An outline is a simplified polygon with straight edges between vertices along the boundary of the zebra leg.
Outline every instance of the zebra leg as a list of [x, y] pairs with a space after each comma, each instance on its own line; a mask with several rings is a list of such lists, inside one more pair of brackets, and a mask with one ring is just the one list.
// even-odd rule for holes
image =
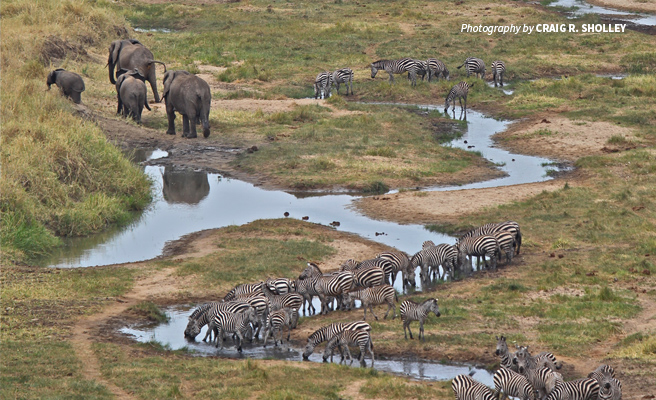
[[216, 339], [217, 339], [217, 343], [216, 343], [215, 347], [219, 347], [220, 344], [220, 349], [223, 349], [223, 341], [222, 339], [223, 333], [221, 328], [219, 328], [218, 331]]
[[499, 76], [500, 80], [500, 85], [501, 87], [505, 86], [503, 84], [503, 74], [502, 72]]
[[[410, 323], [411, 321], [406, 322], [408, 323], [404, 323], [404, 332], [405, 334], [405, 329], [407, 325], [407, 329], [410, 335], [410, 338], [411, 340], [414, 339], [410, 328]], [[407, 340], [407, 335], [406, 338]]]
[[373, 369], [374, 365], [374, 358], [373, 345], [371, 339], [370, 339], [367, 345], [367, 349], [369, 352], [371, 356], [371, 360], [372, 362], [371, 366]]
[[353, 358], [348, 345], [344, 345], [344, 346], [346, 350], [346, 355], [349, 360], [350, 360], [350, 364], [348, 365], [352, 365], [353, 361]]
[[423, 340], [425, 343], [424, 326], [424, 320], [422, 319], [419, 320], [420, 324], [420, 329], [419, 338]]
[[[376, 314], [374, 313], [373, 306], [375, 304], [371, 303], [369, 305], [368, 303], [369, 310], [370, 308], [371, 314], [375, 315], [374, 316], [376, 321], [378, 320], [378, 318]], [[366, 311], [366, 308], [365, 309]]]
[[388, 72], [389, 76], [389, 80], [390, 84], [392, 82], [394, 82], [394, 80], [393, 73], [388, 71], [385, 72]]
[[238, 330], [237, 335], [239, 340], [238, 344], [238, 348], [237, 349], [239, 353], [243, 353], [242, 352], [243, 336], [240, 330]]

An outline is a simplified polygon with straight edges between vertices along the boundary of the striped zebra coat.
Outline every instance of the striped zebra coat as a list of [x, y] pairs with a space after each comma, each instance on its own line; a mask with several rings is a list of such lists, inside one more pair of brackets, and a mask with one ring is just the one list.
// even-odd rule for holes
[[[408, 269], [410, 265], [410, 261], [408, 257], [404, 252], [396, 251], [390, 252], [385, 252], [377, 254], [375, 258], [380, 258], [385, 259], [389, 261], [392, 268], [392, 272], [390, 276], [389, 284], [393, 285], [399, 272], [401, 272], [404, 285], [409, 284], [410, 277], [408, 275]], [[414, 276], [412, 276], [412, 280], [414, 281]]]
[[320, 98], [327, 99], [330, 95], [330, 91], [332, 83], [332, 75], [329, 71], [325, 71], [318, 74], [315, 79], [314, 86], [314, 98], [316, 99]]
[[599, 384], [596, 379], [586, 378], [565, 382], [560, 378], [554, 388], [548, 395], [546, 399], [549, 400], [597, 400], [600, 389]]
[[[352, 363], [353, 359], [348, 346], [358, 346], [360, 349], [360, 354], [359, 359], [361, 367], [365, 367], [365, 353], [369, 353], [372, 361], [372, 369], [374, 365], [374, 358], [373, 345], [369, 331], [361, 330], [350, 330], [343, 330], [328, 340], [323, 355], [323, 361], [326, 362], [329, 356], [332, 358], [335, 348], [339, 346], [341, 350], [345, 350], [347, 357]], [[342, 355], [340, 363], [344, 361], [344, 356]]]
[[374, 266], [369, 266], [371, 267], [357, 268], [353, 273], [355, 287], [370, 287], [377, 286], [381, 285], [385, 283], [385, 272], [383, 268], [378, 267]]
[[519, 366], [523, 365], [526, 367], [546, 367], [555, 371], [561, 369], [562, 365], [557, 360], [553, 354], [549, 352], [542, 352], [535, 356], [532, 356], [528, 350], [529, 346], [517, 346], [517, 351], [514, 356], [513, 363], [517, 363], [519, 373], [522, 373]]
[[514, 353], [510, 352], [507, 344], [505, 336], [496, 336], [497, 344], [495, 354], [501, 357], [500, 364], [501, 366], [512, 370], [517, 372], [517, 364], [513, 362]]
[[256, 313], [257, 317], [257, 321], [253, 323], [253, 327], [256, 328], [255, 332], [253, 334], [253, 338], [258, 338], [260, 332], [266, 325], [267, 320], [271, 305], [267, 297], [262, 293], [254, 293], [256, 294], [245, 295], [241, 295], [236, 297], [236, 301], [241, 301], [247, 303], [251, 306], [255, 308]]
[[601, 382], [606, 379], [616, 378], [614, 368], [606, 364], [602, 364], [587, 376], [594, 379], [595, 379]]
[[598, 395], [599, 400], [622, 400], [622, 386], [620, 381], [614, 378], [610, 378], [603, 381], [599, 383], [600, 387]]
[[467, 73], [467, 78], [473, 73], [478, 78], [480, 73], [480, 78], [483, 79], [485, 78], [485, 65], [484, 61], [478, 58], [472, 57], [468, 57], [464, 63], [457, 67], [459, 69], [464, 66]]
[[374, 313], [373, 306], [386, 303], [388, 307], [387, 311], [384, 317], [385, 320], [390, 312], [390, 311], [394, 310], [393, 319], [396, 319], [396, 314], [395, 299], [398, 303], [398, 297], [395, 289], [391, 285], [383, 284], [383, 285], [351, 291], [347, 293], [344, 300], [352, 305], [354, 300], [360, 300], [364, 311], [364, 315], [363, 319], [366, 320], [366, 315], [367, 309], [368, 307], [377, 321], [378, 319], [377, 315]]
[[349, 96], [349, 86], [350, 88], [350, 94], [353, 95], [353, 89], [352, 85], [353, 79], [353, 71], [349, 68], [344, 68], [336, 70], [332, 74], [332, 83], [335, 87], [338, 95], [339, 93], [340, 84], [345, 84], [346, 88], [346, 95]]
[[492, 70], [494, 83], [495, 87], [497, 87], [497, 81], [499, 81], [499, 85], [503, 88], [503, 76], [506, 70], [505, 63], [502, 61], [498, 61], [498, 60], [493, 62], [491, 66]]
[[392, 275], [395, 271], [395, 267], [391, 261], [386, 258], [381, 258], [377, 257], [377, 258], [365, 260], [358, 264], [356, 269], [362, 269], [372, 267], [377, 267], [383, 269], [385, 275], [384, 277], [385, 283], [391, 284]]
[[313, 296], [319, 296], [314, 287], [314, 282], [310, 279], [297, 279], [295, 282], [296, 292], [303, 297], [303, 314], [306, 315], [306, 303], [308, 304], [307, 311], [313, 315], [316, 313], [316, 310], [312, 303]]
[[[476, 256], [478, 261], [479, 257], [483, 257], [485, 266], [495, 271], [497, 267], [497, 256], [501, 251], [498, 242], [494, 236], [486, 235], [485, 236], [471, 237], [467, 237], [460, 240], [456, 245], [458, 253], [458, 260], [459, 268], [469, 274], [473, 271], [472, 264], [473, 257]], [[489, 258], [491, 266], [488, 262], [485, 257]], [[465, 264], [468, 262], [467, 269]]]
[[277, 340], [276, 332], [279, 332], [281, 345], [282, 345], [284, 332], [284, 328], [287, 327], [288, 331], [287, 339], [288, 343], [290, 339], [292, 321], [294, 316], [298, 311], [288, 307], [286, 307], [271, 313], [268, 318], [266, 330], [264, 336], [264, 343], [263, 347], [265, 347], [269, 336], [273, 334], [274, 346], [277, 346]]
[[409, 300], [403, 301], [400, 306], [400, 313], [403, 324], [405, 339], [407, 339], [406, 329], [410, 334], [410, 338], [413, 339], [412, 333], [410, 329], [410, 323], [413, 321], [419, 321], [420, 325], [419, 338], [425, 341], [424, 328], [424, 323], [430, 312], [433, 312], [437, 317], [441, 316], [438, 305], [438, 300], [434, 298], [430, 298], [419, 304]]
[[414, 60], [410, 58], [404, 58], [397, 60], [379, 60], [371, 64], [371, 78], [374, 78], [379, 70], [385, 70], [389, 75], [389, 81], [394, 82], [393, 74], [401, 74], [405, 72], [409, 73], [412, 86], [416, 86], [416, 81], [417, 71], [421, 69], [421, 66]]
[[519, 254], [521, 245], [522, 237], [520, 227], [518, 223], [514, 221], [504, 221], [506, 222], [494, 223], [489, 223], [474, 229], [464, 234], [461, 238], [469, 237], [473, 237], [485, 235], [490, 235], [497, 232], [506, 231], [511, 233], [515, 238], [515, 244], [516, 254]]
[[511, 264], [514, 253], [515, 238], [513, 234], [507, 231], [499, 231], [491, 234], [491, 236], [494, 236], [498, 243], [501, 250], [499, 254], [498, 260], [501, 261], [501, 253], [505, 254], [506, 258], [506, 264]]
[[467, 375], [462, 374], [455, 377], [452, 381], [452, 389], [454, 392], [456, 400], [496, 400], [496, 399], [491, 389]]
[[[420, 276], [423, 282], [429, 282], [431, 278], [431, 274], [441, 279], [446, 277], [447, 272], [452, 279], [456, 268], [457, 256], [457, 251], [455, 247], [447, 244], [443, 244], [430, 246], [425, 242], [426, 246], [412, 257], [410, 261], [410, 268], [413, 272], [417, 267], [421, 267]], [[439, 273], [439, 267], [442, 267], [443, 273]]]
[[200, 313], [191, 313], [196, 315], [194, 319], [190, 318], [184, 333], [185, 338], [194, 341], [204, 326], [210, 324], [207, 333], [203, 339], [205, 342], [209, 337], [211, 341], [212, 332], [216, 333], [216, 331], [211, 324], [214, 318], [220, 311], [233, 312], [241, 312], [247, 310], [250, 306], [246, 301], [231, 301], [227, 302], [213, 302], [207, 303], [198, 308], [202, 310]]
[[[464, 81], [462, 81], [455, 85], [454, 85], [448, 94], [445, 101], [445, 107], [444, 112], [447, 113], [449, 105], [452, 101], [453, 104], [452, 109], [453, 112], [455, 109], [455, 104], [457, 99], [461, 107], [461, 112], [465, 112], [467, 107], [467, 97], [469, 89], [473, 87], [474, 83], [470, 84]], [[463, 98], [464, 100], [464, 107], [463, 104]]]
[[559, 374], [550, 368], [545, 366], [544, 362], [537, 363], [536, 358], [523, 356], [517, 357], [518, 351], [513, 359], [513, 363], [517, 364], [518, 372], [526, 377], [533, 387], [538, 392], [538, 396], [541, 400], [547, 395], [551, 393], [558, 383], [561, 378]]
[[498, 397], [501, 392], [503, 392], [505, 397], [511, 396], [520, 398], [522, 400], [536, 400], [536, 393], [532, 386], [527, 379], [527, 378], [520, 374], [502, 366], [499, 370], [496, 371], [493, 377], [493, 381], [495, 386], [495, 397]]
[[[270, 291], [267, 286], [263, 283], [262, 290], [264, 295], [267, 299], [269, 303], [270, 311], [271, 312], [279, 310], [283, 308], [290, 308], [297, 311], [301, 308], [304, 302], [303, 296], [297, 293], [288, 293], [280, 295], [277, 295]], [[292, 322], [292, 328], [296, 327], [298, 320], [298, 313], [296, 313], [296, 318]]]
[[352, 288], [354, 284], [354, 274], [349, 271], [340, 272], [335, 275], [324, 275], [316, 264], [309, 262], [307, 267], [299, 276], [299, 280], [309, 279], [313, 288], [321, 302], [321, 314], [327, 314], [328, 310], [328, 302], [331, 297], [341, 297], [346, 292]]
[[242, 284], [237, 286], [229, 291], [226, 295], [223, 300], [226, 301], [234, 300], [238, 296], [248, 294], [257, 293], [261, 293], [261, 288], [262, 282], [258, 283], [250, 284]]
[[291, 293], [296, 291], [295, 281], [291, 280], [287, 278], [278, 278], [274, 279], [268, 278], [265, 282], [270, 291], [277, 295], [283, 295], [281, 294]]
[[445, 64], [441, 61], [434, 58], [430, 58], [426, 61], [428, 69], [428, 81], [430, 82], [432, 79], [434, 77], [439, 80], [440, 74], [445, 80], [449, 81], [450, 76], [449, 72]]
[[215, 317], [213, 321], [218, 330], [218, 334], [216, 338], [216, 347], [223, 348], [223, 341], [222, 339], [224, 334], [235, 333], [239, 340], [237, 349], [241, 354], [244, 335], [250, 327], [250, 323], [256, 321], [257, 316], [254, 308], [250, 307], [248, 310], [242, 313], [232, 313], [221, 311]]
[[338, 333], [344, 330], [363, 330], [369, 332], [371, 331], [371, 326], [367, 323], [363, 321], [354, 321], [356, 322], [344, 323], [333, 323], [317, 330], [309, 336], [307, 342], [303, 355], [303, 360], [308, 360], [310, 355], [313, 353], [315, 347], [319, 344], [330, 339]]

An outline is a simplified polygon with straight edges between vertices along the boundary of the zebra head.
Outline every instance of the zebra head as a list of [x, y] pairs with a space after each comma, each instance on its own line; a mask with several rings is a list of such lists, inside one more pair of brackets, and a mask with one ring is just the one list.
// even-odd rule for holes
[[309, 356], [313, 353], [315, 347], [309, 340], [305, 347], [305, 349], [302, 356], [305, 361], [309, 360]]
[[501, 337], [497, 336], [496, 338], [497, 340], [497, 344], [495, 353], [498, 357], [499, 356], [503, 354], [507, 354], [509, 350], [506, 341], [506, 337], [502, 336]]
[[371, 77], [372, 79], [375, 78], [376, 74], [377, 74], [378, 70], [374, 65], [375, 64], [371, 64]]
[[201, 330], [201, 328], [198, 323], [198, 321], [194, 319], [189, 321], [187, 326], [184, 332], [184, 337], [189, 340], [191, 341], [195, 341], [196, 335], [197, 337]]
[[440, 317], [441, 315], [438, 305], [438, 300], [436, 299], [431, 299], [431, 304], [429, 310], [429, 311], [434, 313], [437, 316], [435, 317]]
[[301, 280], [306, 279], [312, 277], [316, 275], [321, 275], [322, 273], [318, 266], [314, 263], [308, 261], [306, 269], [299, 275], [299, 279]]

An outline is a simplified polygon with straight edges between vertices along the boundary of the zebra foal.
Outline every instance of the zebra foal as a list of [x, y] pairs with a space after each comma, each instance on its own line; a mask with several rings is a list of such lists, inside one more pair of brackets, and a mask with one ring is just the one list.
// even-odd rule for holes
[[394, 310], [393, 320], [396, 318], [395, 298], [398, 303], [398, 297], [395, 289], [390, 285], [385, 284], [377, 286], [351, 291], [346, 294], [344, 301], [351, 305], [354, 300], [360, 300], [364, 311], [364, 315], [363, 319], [366, 320], [366, 315], [367, 309], [368, 307], [377, 321], [378, 319], [377, 315], [374, 313], [373, 306], [386, 303], [388, 307], [387, 311], [384, 317], [385, 320], [390, 312], [390, 311]]
[[215, 347], [223, 349], [223, 334], [230, 333], [236, 334], [239, 340], [237, 349], [241, 354], [244, 334], [249, 328], [251, 322], [255, 322], [257, 317], [254, 308], [250, 307], [248, 310], [242, 313], [231, 313], [222, 311], [217, 314], [214, 319], [214, 324], [217, 328], [218, 334], [216, 337], [216, 343]]
[[438, 300], [434, 298], [430, 298], [419, 304], [409, 300], [403, 301], [400, 306], [400, 313], [403, 324], [405, 339], [407, 340], [406, 328], [410, 334], [410, 338], [413, 339], [412, 333], [410, 329], [410, 323], [413, 321], [419, 321], [420, 325], [419, 335], [418, 339], [423, 339], [425, 342], [424, 327], [424, 322], [431, 311], [438, 317], [441, 316], [438, 305]]
[[292, 326], [292, 321], [294, 317], [294, 313], [299, 311], [286, 307], [271, 313], [268, 318], [266, 330], [264, 336], [264, 342], [263, 347], [265, 347], [269, 336], [272, 335], [274, 340], [274, 346], [277, 346], [277, 339], [276, 332], [279, 332], [281, 345], [282, 345], [284, 332], [284, 328], [287, 327], [288, 331], [287, 340], [289, 343]]
[[353, 71], [349, 68], [344, 68], [336, 70], [332, 74], [332, 84], [336, 87], [337, 95], [339, 92], [340, 84], [345, 84], [346, 88], [346, 95], [349, 96], [349, 86], [350, 88], [350, 94], [353, 95], [353, 90], [352, 86], [353, 78]]
[[498, 61], [498, 60], [493, 62], [491, 66], [492, 70], [494, 83], [495, 87], [497, 87], [497, 81], [499, 81], [500, 86], [503, 87], [503, 76], [506, 70], [505, 63], [502, 61]]
[[332, 74], [327, 71], [319, 73], [315, 79], [314, 86], [314, 98], [316, 99], [320, 98], [327, 99], [330, 95], [330, 90], [332, 82]]
[[[372, 365], [372, 369], [374, 365], [374, 360], [373, 345], [369, 331], [361, 330], [350, 330], [346, 329], [338, 333], [329, 340], [324, 350], [322, 358], [324, 362], [333, 355], [335, 348], [338, 347], [346, 352], [347, 358], [353, 362], [353, 358], [349, 349], [349, 345], [360, 347], [360, 354], [359, 359], [361, 367], [365, 367], [366, 365], [364, 359], [367, 352], [371, 355]], [[340, 364], [345, 360], [344, 355], [342, 355]]]

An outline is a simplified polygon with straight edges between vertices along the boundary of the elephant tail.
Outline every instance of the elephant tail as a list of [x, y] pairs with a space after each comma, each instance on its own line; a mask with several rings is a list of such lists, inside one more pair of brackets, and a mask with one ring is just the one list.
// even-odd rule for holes
[[147, 63], [149, 64], [158, 63], [164, 66], [164, 72], [166, 72], [167, 71], [166, 64], [163, 62], [155, 60], [152, 60]]

